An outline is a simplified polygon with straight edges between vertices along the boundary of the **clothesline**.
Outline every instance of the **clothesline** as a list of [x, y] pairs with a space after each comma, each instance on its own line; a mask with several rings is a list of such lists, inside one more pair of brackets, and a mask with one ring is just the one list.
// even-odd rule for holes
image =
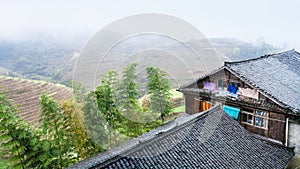
[[[259, 92], [255, 89], [246, 88], [231, 86], [233, 85], [228, 85], [227, 90], [230, 93], [225, 94], [227, 95], [229, 94], [231, 97], [233, 93], [236, 98], [238, 95], [247, 97], [251, 98], [256, 99], [258, 100], [259, 96]], [[218, 89], [216, 83], [212, 82], [204, 82], [203, 85], [204, 86], [203, 89], [211, 91], [218, 91]]]

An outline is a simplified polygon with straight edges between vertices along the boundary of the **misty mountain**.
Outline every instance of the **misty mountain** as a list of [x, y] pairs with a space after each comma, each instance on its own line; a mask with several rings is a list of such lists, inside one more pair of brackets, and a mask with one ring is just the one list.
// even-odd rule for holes
[[[0, 74], [4, 75], [15, 76], [31, 79], [35, 79], [44, 80], [52, 82], [65, 82], [71, 79], [72, 69], [79, 54], [84, 45], [89, 40], [89, 35], [82, 35], [68, 39], [56, 37], [48, 35], [40, 34], [28, 40], [16, 41], [0, 40]], [[239, 40], [228, 38], [212, 38], [208, 40], [216, 50], [230, 60], [234, 61], [247, 59], [271, 53], [277, 52], [281, 50], [265, 42], [258, 44], [249, 43]], [[143, 46], [148, 46], [152, 44], [146, 44], [140, 43], [138, 39], [130, 39], [132, 40], [125, 41], [122, 46], [117, 46], [111, 51], [115, 58], [116, 57], [121, 54], [139, 49], [143, 49]], [[175, 46], [173, 42], [165, 42], [164, 47], [177, 52], [181, 54], [184, 50]], [[155, 45], [161, 40], [156, 37], [152, 40], [154, 48], [158, 48], [161, 46]]]
[[[72, 58], [78, 53], [81, 48], [82, 44], [85, 40], [82, 38], [78, 38], [78, 41], [72, 41], [65, 39], [58, 39], [51, 36], [41, 35], [28, 40], [14, 41], [0, 40], [0, 66], [2, 70], [1, 74], [13, 76], [17, 76], [26, 78], [31, 79], [38, 79], [50, 81], [62, 81], [66, 80], [67, 74], [71, 71], [73, 64]], [[7, 70], [5, 73], [4, 69]]]
[[209, 40], [214, 47], [223, 54], [228, 57], [232, 61], [236, 61], [248, 59], [257, 57], [262, 56], [268, 54], [275, 53], [286, 49], [275, 47], [270, 44], [266, 42], [262, 39], [258, 42], [254, 44], [255, 43], [251, 43], [231, 38], [210, 38]]

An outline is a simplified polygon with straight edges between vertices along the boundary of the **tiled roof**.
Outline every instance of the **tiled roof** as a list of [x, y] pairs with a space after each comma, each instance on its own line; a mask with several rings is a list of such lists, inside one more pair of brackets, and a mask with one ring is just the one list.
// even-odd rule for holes
[[264, 92], [268, 95], [289, 108], [293, 111], [300, 113], [300, 54], [293, 50], [288, 51], [276, 54], [263, 56], [259, 58], [253, 59], [237, 62], [225, 63], [225, 67], [233, 71], [241, 77], [245, 79], [250, 83]]
[[[183, 121], [172, 125], [172, 123], [158, 129], [165, 132], [159, 133], [156, 129], [126, 143], [104, 153], [83, 161], [69, 168], [149, 168], [238, 168], [284, 168], [287, 164], [294, 154], [293, 150], [264, 140], [250, 133], [241, 126], [220, 109], [220, 106], [216, 106], [210, 110], [199, 114], [190, 115], [176, 120]], [[126, 150], [121, 149], [126, 148]]]

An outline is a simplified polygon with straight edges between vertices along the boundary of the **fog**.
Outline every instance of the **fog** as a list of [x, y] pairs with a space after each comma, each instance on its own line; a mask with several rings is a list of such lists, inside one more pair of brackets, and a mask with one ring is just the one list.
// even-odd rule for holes
[[76, 39], [77, 35], [84, 34], [87, 36], [91, 36], [99, 30], [110, 23], [127, 16], [143, 13], [157, 13], [166, 14], [183, 19], [196, 27], [207, 37], [230, 37], [251, 42], [255, 42], [257, 38], [263, 37], [267, 42], [279, 47], [283, 46], [300, 50], [300, 40], [299, 36], [300, 24], [299, 20], [300, 12], [298, 9], [300, 2], [296, 0], [289, 0], [285, 1], [275, 0], [264, 0], [266, 1], [253, 0], [248, 2], [235, 0], [219, 1], [215, 0], [209, 1], [198, 1], [194, 0], [182, 1], [164, 0], [166, 1], [150, 0], [140, 1], [136, 0], [116, 1], [118, 0], [106, 1], [85, 1], [81, 0], [75, 1], [68, 0], [64, 1], [55, 0], [41, 1], [34, 0], [20, 1], [13, 0], [11, 1], [1, 1], [0, 10], [0, 40], [19, 40], [30, 39], [41, 34], [48, 34], [57, 38], [66, 39]]

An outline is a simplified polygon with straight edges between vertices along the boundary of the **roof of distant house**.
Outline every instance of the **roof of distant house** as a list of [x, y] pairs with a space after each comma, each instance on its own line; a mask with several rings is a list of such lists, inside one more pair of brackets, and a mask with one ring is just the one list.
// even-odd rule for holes
[[288, 108], [295, 112], [300, 113], [300, 54], [293, 50], [271, 55], [266, 55], [258, 58], [252, 59], [236, 62], [226, 62], [225, 66], [239, 76], [263, 92], [270, 97], [273, 98], [284, 105]]
[[248, 131], [238, 124], [238, 121], [231, 119], [218, 105], [207, 111], [192, 115], [186, 115], [179, 117], [175, 120], [140, 136], [110, 150], [78, 163], [70, 168], [192, 168], [281, 168], [285, 167], [294, 154], [292, 149], [272, 143], [248, 132]]
[[[218, 72], [221, 70], [225, 69], [229, 71], [245, 82], [250, 86], [259, 90], [263, 94], [270, 98], [276, 103], [284, 108], [287, 108], [296, 114], [300, 114], [300, 54], [294, 50], [291, 50], [280, 53], [267, 55], [252, 59], [234, 62], [225, 62], [224, 66], [198, 79], [197, 82]], [[179, 90], [183, 92], [190, 89], [194, 88], [195, 82], [186, 86], [182, 86]]]

